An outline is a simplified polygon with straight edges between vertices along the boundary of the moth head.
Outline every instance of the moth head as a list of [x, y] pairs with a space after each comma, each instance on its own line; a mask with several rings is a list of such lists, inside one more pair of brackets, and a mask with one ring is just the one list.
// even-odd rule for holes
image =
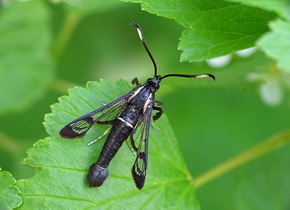
[[151, 86], [157, 91], [159, 88], [159, 84], [161, 80], [160, 81], [160, 76], [156, 76], [158, 77], [149, 78], [147, 81], [147, 83]]

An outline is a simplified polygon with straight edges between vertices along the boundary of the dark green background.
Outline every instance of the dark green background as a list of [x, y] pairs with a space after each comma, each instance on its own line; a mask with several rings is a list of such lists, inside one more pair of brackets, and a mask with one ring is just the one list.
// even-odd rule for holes
[[[135, 29], [128, 23], [135, 22], [141, 25], [147, 42], [159, 68], [159, 74], [163, 75], [169, 73], [209, 73], [216, 74], [216, 83], [210, 79], [196, 80], [192, 79], [172, 78], [162, 81], [160, 90], [155, 99], [165, 101], [163, 107], [179, 140], [181, 149], [189, 169], [194, 177], [200, 175], [226, 160], [252, 147], [275, 134], [288, 129], [290, 120], [289, 102], [285, 101], [277, 107], [269, 107], [262, 102], [257, 91], [239, 87], [253, 87], [251, 83], [240, 85], [231, 85], [232, 77], [239, 81], [235, 69], [240, 72], [245, 62], [251, 69], [244, 69], [250, 72], [261, 66], [261, 61], [269, 62], [260, 51], [249, 58], [239, 58], [234, 56], [233, 61], [224, 69], [215, 69], [208, 67], [205, 63], [193, 64], [179, 62], [180, 52], [177, 47], [183, 27], [170, 20], [150, 14], [140, 10], [140, 5], [127, 3], [113, 2], [111, 7], [85, 15], [76, 27], [61, 54], [55, 58], [55, 79], [65, 81], [84, 86], [87, 81], [93, 81], [102, 78], [114, 80], [118, 78], [123, 78], [131, 81], [134, 77], [138, 77], [140, 82], [144, 82], [148, 77], [153, 77], [153, 67], [140, 42]], [[29, 109], [17, 114], [5, 114], [0, 117], [0, 131], [13, 139], [14, 145], [0, 148], [0, 165], [3, 169], [10, 171], [18, 179], [31, 176], [34, 172], [28, 167], [18, 165], [26, 156], [25, 151], [39, 139], [47, 136], [42, 124], [45, 113], [50, 113], [50, 105], [57, 102], [57, 98], [66, 93], [66, 88], [58, 92], [52, 81], [50, 88], [44, 93], [42, 98], [32, 105]], [[235, 203], [234, 198], [237, 182], [241, 170], [237, 169], [207, 184], [196, 191], [201, 206], [203, 210], [220, 209], [234, 209]], [[63, 5], [49, 5], [52, 23], [51, 27], [53, 36], [57, 37], [66, 16]], [[273, 153], [287, 152], [284, 148]], [[241, 75], [241, 81], [245, 79]], [[194, 87], [190, 84], [194, 82]]]

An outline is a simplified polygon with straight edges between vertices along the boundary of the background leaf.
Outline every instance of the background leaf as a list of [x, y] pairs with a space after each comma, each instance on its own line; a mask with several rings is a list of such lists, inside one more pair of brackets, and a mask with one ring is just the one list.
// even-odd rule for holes
[[142, 2], [142, 8], [147, 11], [154, 14], [175, 20], [175, 21], [188, 29], [184, 30], [180, 39], [179, 49], [183, 51], [181, 55], [181, 61], [200, 61], [219, 56], [228, 54], [236, 50], [252, 47], [257, 39], [268, 30], [267, 22], [275, 17], [274, 13], [264, 11], [256, 8], [245, 6], [240, 4], [227, 2], [222, 0], [207, 1], [201, 0], [180, 0], [176, 1], [160, 0], [144, 0], [131, 2]]
[[9, 209], [13, 209], [21, 205], [22, 201], [20, 196], [20, 192], [19, 188], [15, 186], [16, 181], [15, 179], [9, 172], [5, 171], [1, 171], [1, 167], [0, 169], [0, 187], [1, 191], [0, 196], [0, 209], [2, 210]]
[[0, 102], [0, 114], [11, 112], [20, 111], [26, 109], [43, 95], [51, 81], [52, 77], [52, 60], [49, 51], [51, 36], [47, 27], [48, 17], [48, 11], [43, 1], [32, 0], [28, 1], [16, 1], [6, 8], [1, 8], [0, 15], [0, 87], [0, 98], [5, 99]]
[[[200, 87], [209, 88], [227, 88], [242, 89], [256, 91], [258, 87], [263, 81], [262, 79], [256, 81], [251, 80], [251, 74], [263, 74], [267, 73], [267, 67], [273, 65], [273, 61], [267, 59], [265, 55], [260, 52], [257, 52], [252, 56], [248, 58], [239, 58], [235, 55], [232, 62], [223, 68], [218, 70], [214, 74], [216, 78], [214, 82], [206, 80], [207, 79], [184, 82], [182, 82], [178, 79], [174, 79], [166, 81], [166, 83], [162, 84], [162, 87], [172, 90], [180, 88], [196, 88]], [[213, 72], [212, 68], [205, 63], [193, 63], [190, 68], [179, 69], [182, 72], [188, 74], [192, 73], [192, 68], [196, 69], [194, 73], [198, 73]]]
[[271, 30], [271, 31], [266, 34], [257, 42], [258, 46], [270, 56], [276, 59], [278, 63], [277, 64], [279, 68], [280, 69], [287, 72], [290, 72], [290, 63], [289, 59], [290, 55], [290, 45], [289, 41], [290, 37], [290, 22], [278, 19], [270, 24]]
[[290, 150], [289, 146], [273, 155], [269, 155], [259, 160], [249, 164], [248, 166], [243, 168], [238, 171], [240, 172], [237, 176], [237, 183], [235, 195], [236, 209], [239, 210], [247, 209], [280, 210], [285, 210], [289, 209], [289, 200], [290, 194], [289, 190], [290, 186], [289, 173], [290, 175], [290, 166], [289, 168], [290, 159], [289, 154]]
[[131, 87], [123, 80], [119, 80], [115, 84], [107, 80], [102, 80], [101, 83], [95, 82], [88, 83], [87, 89], [78, 87], [71, 89], [68, 96], [60, 97], [60, 103], [52, 106], [53, 113], [46, 116], [46, 127], [49, 133], [53, 136], [37, 142], [34, 147], [28, 150], [28, 157], [22, 162], [35, 168], [35, 177], [28, 180], [19, 180], [18, 185], [22, 192], [23, 202], [21, 209], [46, 209], [59, 208], [80, 209], [87, 208], [102, 209], [106, 208], [119, 209], [166, 209], [170, 208], [183, 209], [199, 209], [199, 205], [195, 197], [192, 180], [184, 162], [175, 137], [165, 115], [156, 124], [161, 130], [151, 128], [149, 148], [149, 166], [145, 185], [141, 192], [136, 188], [131, 176], [131, 169], [135, 158], [125, 142], [109, 166], [109, 179], [99, 188], [89, 188], [86, 179], [89, 166], [96, 161], [102, 147], [104, 139], [91, 146], [86, 145], [104, 132], [104, 126], [94, 126], [84, 138], [72, 140], [59, 138], [58, 133], [61, 128], [72, 120], [101, 106], [102, 102], [106, 103], [126, 93]]
[[229, 0], [233, 2], [238, 2], [251, 6], [253, 6], [270, 11], [273, 11], [277, 13], [278, 15], [290, 20], [290, 2], [287, 0]]

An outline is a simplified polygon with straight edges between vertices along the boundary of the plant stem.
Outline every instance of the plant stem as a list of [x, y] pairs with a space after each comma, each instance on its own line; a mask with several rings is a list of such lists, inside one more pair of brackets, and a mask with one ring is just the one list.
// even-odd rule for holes
[[280, 133], [266, 140], [260, 144], [246, 151], [219, 165], [207, 172], [197, 177], [194, 181], [195, 190], [199, 188], [220, 176], [242, 165], [263, 155], [288, 144], [289, 144], [290, 140], [290, 130], [288, 130], [288, 131]]
[[59, 58], [60, 54], [61, 54], [70, 38], [72, 33], [77, 25], [81, 19], [81, 15], [77, 13], [69, 11], [68, 10], [68, 14], [67, 14], [63, 24], [63, 26], [60, 31], [58, 36], [55, 41], [53, 48], [53, 53], [55, 57], [55, 58]]
[[11, 137], [9, 137], [9, 136], [5, 134], [0, 131], [0, 143], [1, 147], [5, 149], [7, 151], [12, 154], [17, 154], [20, 149], [19, 143]]
[[50, 87], [50, 89], [63, 94], [67, 94], [67, 90], [70, 88], [72, 88], [76, 86], [78, 86], [83, 87], [84, 85], [74, 83], [64, 80], [55, 78], [52, 83]]
[[[64, 49], [72, 34], [75, 28], [80, 21], [81, 19], [81, 15], [68, 9], [67, 12], [63, 25], [57, 37], [53, 46], [53, 55], [54, 55], [56, 59], [58, 59]], [[76, 84], [66, 81], [59, 79], [54, 79], [54, 80], [51, 85], [51, 89], [58, 92], [63, 93], [67, 93], [67, 89], [74, 87]]]

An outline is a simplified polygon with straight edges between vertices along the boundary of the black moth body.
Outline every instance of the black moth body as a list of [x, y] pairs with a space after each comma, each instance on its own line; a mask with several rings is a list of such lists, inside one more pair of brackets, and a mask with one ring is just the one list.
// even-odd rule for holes
[[[153, 117], [154, 122], [162, 116], [163, 109], [158, 106], [163, 104], [163, 102], [155, 100], [155, 94], [159, 88], [159, 84], [163, 78], [174, 76], [176, 77], [197, 78], [210, 77], [214, 79], [216, 78], [212, 74], [193, 75], [171, 74], [163, 76], [157, 75], [157, 68], [154, 60], [144, 40], [141, 29], [136, 23], [130, 23], [136, 27], [140, 38], [154, 66], [155, 74], [153, 78], [149, 78], [144, 84], [139, 84], [137, 77], [131, 82], [137, 85], [133, 90], [112, 102], [71, 122], [60, 131], [60, 136], [67, 138], [76, 138], [84, 136], [89, 129], [96, 123], [102, 125], [107, 124], [111, 125], [107, 131], [100, 137], [89, 144], [90, 145], [105, 135], [110, 130], [108, 136], [96, 163], [92, 164], [89, 170], [87, 177], [88, 183], [90, 187], [98, 187], [102, 185], [109, 175], [108, 167], [111, 161], [125, 140], [130, 136], [131, 149], [137, 156], [132, 168], [132, 175], [136, 185], [139, 190], [143, 188], [147, 171], [148, 159], [148, 148], [149, 132], [152, 110], [156, 110], [157, 112]], [[117, 110], [116, 116], [111, 120], [106, 120], [108, 116]], [[138, 138], [139, 144], [138, 149], [135, 145], [136, 138]]]

